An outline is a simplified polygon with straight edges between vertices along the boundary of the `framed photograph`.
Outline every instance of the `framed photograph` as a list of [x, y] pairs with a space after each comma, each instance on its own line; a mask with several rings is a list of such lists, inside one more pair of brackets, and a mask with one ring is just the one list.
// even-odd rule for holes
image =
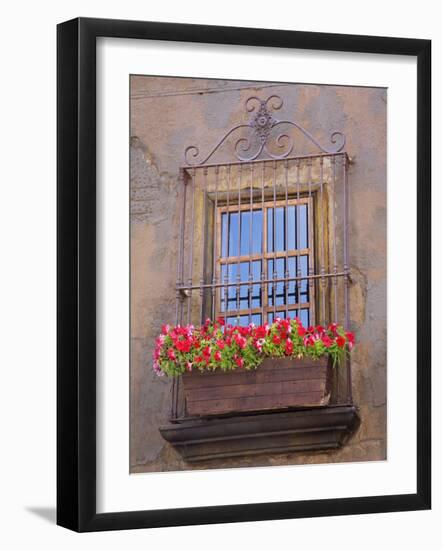
[[426, 40], [81, 18], [58, 25], [58, 422], [57, 523], [77, 532], [430, 509], [431, 503], [430, 213], [431, 209], [430, 139], [430, 90], [431, 42]]

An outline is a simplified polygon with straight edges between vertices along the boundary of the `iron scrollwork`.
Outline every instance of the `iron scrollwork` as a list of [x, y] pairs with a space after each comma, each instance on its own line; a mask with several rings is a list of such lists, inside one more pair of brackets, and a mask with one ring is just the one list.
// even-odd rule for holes
[[[343, 133], [334, 130], [330, 137], [330, 143], [335, 147], [327, 148], [321, 145], [304, 127], [293, 121], [276, 119], [271, 112], [281, 110], [284, 101], [277, 95], [272, 95], [265, 100], [252, 96], [248, 98], [245, 104], [246, 111], [252, 114], [248, 123], [236, 125], [228, 131], [205, 158], [200, 158], [200, 152], [198, 147], [194, 145], [188, 146], [185, 150], [184, 157], [188, 166], [199, 166], [207, 163], [234, 132], [244, 128], [248, 133], [248, 137], [243, 135], [236, 140], [233, 147], [233, 153], [237, 160], [247, 162], [254, 161], [262, 155], [274, 160], [278, 160], [286, 158], [291, 154], [294, 148], [294, 137], [283, 128], [288, 126], [294, 128], [300, 132], [323, 153], [333, 154], [342, 151], [345, 145], [345, 137]], [[278, 152], [272, 151], [269, 147], [272, 142]], [[281, 128], [280, 133], [276, 130]]]

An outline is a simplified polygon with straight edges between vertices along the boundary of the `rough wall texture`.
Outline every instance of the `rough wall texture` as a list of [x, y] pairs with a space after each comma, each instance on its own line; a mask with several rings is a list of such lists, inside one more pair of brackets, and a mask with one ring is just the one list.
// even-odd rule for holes
[[[286, 84], [270, 85], [263, 83], [133, 76], [131, 80], [131, 448], [131, 472], [140, 472], [225, 467], [377, 460], [386, 459], [386, 121], [386, 89]], [[350, 292], [350, 321], [358, 342], [352, 357], [353, 387], [354, 400], [360, 410], [361, 427], [345, 447], [336, 451], [266, 455], [255, 457], [228, 459], [192, 465], [186, 464], [175, 450], [161, 438], [157, 427], [166, 421], [169, 413], [171, 385], [167, 379], [156, 377], [151, 368], [151, 357], [154, 339], [163, 324], [175, 320], [175, 288], [177, 270], [179, 226], [178, 174], [185, 147], [196, 143], [210, 149], [230, 127], [244, 121], [244, 102], [252, 94], [264, 99], [273, 93], [284, 98], [284, 115], [305, 127], [322, 143], [327, 143], [332, 130], [337, 129], [346, 134], [348, 154], [354, 159], [349, 169], [350, 259], [353, 281]]]

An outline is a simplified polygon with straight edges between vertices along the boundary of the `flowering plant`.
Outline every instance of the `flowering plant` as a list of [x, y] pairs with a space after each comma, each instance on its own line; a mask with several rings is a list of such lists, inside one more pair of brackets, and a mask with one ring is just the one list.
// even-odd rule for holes
[[342, 326], [334, 323], [324, 327], [320, 325], [305, 328], [298, 318], [276, 319], [273, 324], [238, 326], [226, 325], [221, 317], [215, 322], [207, 319], [203, 326], [197, 327], [192, 325], [180, 326], [163, 325], [161, 334], [155, 341], [154, 359], [153, 368], [157, 375], [179, 376], [185, 372], [197, 369], [201, 371], [219, 369], [227, 371], [239, 368], [248, 370], [257, 368], [265, 357], [287, 357], [300, 358], [304, 357], [317, 358], [327, 354], [331, 357], [333, 365], [342, 361], [346, 354], [350, 352], [354, 344], [354, 333], [346, 332]]

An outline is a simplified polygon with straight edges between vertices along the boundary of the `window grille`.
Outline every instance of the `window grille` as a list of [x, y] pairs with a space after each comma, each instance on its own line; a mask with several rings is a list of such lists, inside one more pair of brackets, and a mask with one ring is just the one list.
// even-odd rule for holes
[[[185, 151], [185, 165], [179, 170], [182, 187], [182, 201], [176, 299], [176, 322], [200, 324], [207, 318], [223, 317], [230, 324], [270, 323], [277, 317], [299, 317], [304, 325], [342, 323], [346, 329], [349, 323], [349, 286], [350, 280], [348, 229], [348, 191], [347, 170], [349, 158], [344, 150], [346, 138], [339, 132], [332, 133], [330, 139], [333, 148], [325, 148], [304, 128], [293, 121], [276, 119], [271, 112], [281, 109], [283, 103], [279, 96], [271, 96], [265, 101], [253, 96], [246, 101], [246, 111], [251, 114], [250, 120], [229, 130], [207, 156], [201, 158], [198, 147], [190, 146]], [[351, 403], [351, 369], [348, 361], [343, 375], [337, 374], [335, 398], [338, 403]], [[180, 401], [179, 381], [174, 381], [171, 418], [176, 421], [186, 412]], [[294, 155], [295, 143], [313, 146], [315, 151]], [[233, 150], [234, 160], [230, 162], [226, 154]]]

